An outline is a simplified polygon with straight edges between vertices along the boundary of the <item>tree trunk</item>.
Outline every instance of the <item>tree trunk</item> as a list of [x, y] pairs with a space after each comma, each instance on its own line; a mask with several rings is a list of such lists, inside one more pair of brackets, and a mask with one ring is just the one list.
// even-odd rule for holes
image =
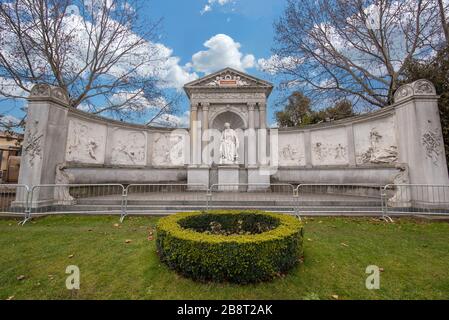
[[441, 21], [445, 37], [447, 45], [449, 46], [449, 23], [446, 18], [445, 12], [444, 11], [444, 7], [443, 0], [438, 0], [438, 1], [440, 12]]

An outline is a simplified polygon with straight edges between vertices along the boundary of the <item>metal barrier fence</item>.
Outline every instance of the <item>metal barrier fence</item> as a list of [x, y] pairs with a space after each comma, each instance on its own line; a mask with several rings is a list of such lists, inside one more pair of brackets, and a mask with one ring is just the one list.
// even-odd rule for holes
[[156, 211], [207, 210], [217, 208], [242, 209], [258, 209], [276, 211], [294, 211], [298, 214], [347, 214], [380, 215], [386, 219], [390, 215], [419, 214], [449, 215], [449, 186], [443, 185], [393, 184], [384, 186], [365, 184], [301, 184], [297, 186], [290, 184], [237, 184], [214, 184], [210, 188], [202, 184], [133, 184], [125, 186], [121, 184], [86, 184], [38, 185], [31, 188], [25, 185], [0, 184], [0, 213], [24, 215], [22, 224], [29, 220], [33, 214], [80, 213], [120, 213], [121, 222], [130, 213], [140, 213]]
[[124, 211], [121, 217], [121, 222], [130, 211], [139, 212], [149, 211], [147, 209], [158, 210], [170, 210], [191, 209], [207, 209], [208, 205], [208, 200], [206, 192], [209, 188], [203, 184], [131, 184], [126, 187], [125, 192], [126, 195]]
[[41, 185], [33, 186], [30, 191], [29, 202], [29, 208], [30, 216], [34, 214], [65, 213], [89, 213], [93, 212], [98, 213], [117, 213], [124, 214], [126, 194], [124, 186], [120, 184], [60, 184], [58, 185]]
[[25, 223], [29, 214], [29, 195], [30, 191], [29, 187], [25, 185], [13, 184], [0, 184], [0, 212], [8, 214], [17, 214], [24, 215], [24, 220], [20, 223]]
[[297, 200], [296, 211], [304, 213], [327, 213], [354, 214], [377, 215], [383, 213], [382, 194], [382, 190], [383, 186], [372, 184], [301, 184], [296, 188]]
[[434, 214], [436, 215], [440, 214], [445, 215], [449, 214], [449, 186], [443, 185], [430, 185], [408, 184], [399, 184], [395, 185], [386, 185], [383, 189], [382, 194], [384, 201], [384, 210], [385, 214]]
[[295, 189], [293, 185], [289, 184], [239, 184], [214, 184], [208, 191], [209, 204], [208, 209], [216, 207], [221, 207], [225, 206], [231, 209], [255, 209], [278, 210], [284, 210], [294, 211], [296, 202], [295, 199]]

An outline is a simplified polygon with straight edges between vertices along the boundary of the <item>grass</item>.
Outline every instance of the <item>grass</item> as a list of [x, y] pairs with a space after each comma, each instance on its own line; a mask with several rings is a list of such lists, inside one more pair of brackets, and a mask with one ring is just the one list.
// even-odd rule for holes
[[[179, 276], [160, 263], [156, 254], [155, 241], [148, 239], [149, 229], [157, 223], [157, 218], [143, 217], [130, 217], [118, 227], [113, 225], [118, 222], [118, 217], [80, 216], [54, 216], [34, 220], [22, 227], [17, 226], [16, 220], [0, 219], [0, 299], [233, 299], [332, 299], [335, 294], [340, 299], [449, 299], [449, 224], [444, 222], [426, 222], [403, 219], [390, 224], [367, 218], [315, 218], [306, 220], [305, 247], [305, 261], [288, 275], [272, 282], [246, 286], [208, 283], [197, 283]], [[68, 265], [78, 265], [81, 273], [81, 289], [75, 293], [65, 289], [65, 270]], [[382, 268], [380, 290], [367, 290], [365, 286], [365, 270], [368, 265], [376, 265]], [[26, 276], [19, 281], [21, 275]]]

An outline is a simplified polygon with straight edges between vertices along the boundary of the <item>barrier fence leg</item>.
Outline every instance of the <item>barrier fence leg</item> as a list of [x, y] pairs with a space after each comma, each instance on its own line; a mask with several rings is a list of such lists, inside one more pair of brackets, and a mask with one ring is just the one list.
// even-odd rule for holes
[[297, 218], [301, 221], [302, 220], [301, 218], [299, 206], [300, 206], [299, 199], [299, 190], [295, 189], [293, 191], [293, 200], [295, 205], [294, 209], [294, 213]]
[[211, 190], [207, 190], [206, 197], [206, 211], [207, 213], [210, 209], [210, 203], [212, 199], [212, 194]]
[[127, 215], [127, 202], [128, 194], [126, 189], [124, 189], [122, 195], [121, 210], [121, 214], [120, 221], [122, 224], [124, 220]]
[[29, 190], [29, 188], [26, 188], [25, 206], [24, 209], [24, 219], [18, 223], [18, 224], [22, 226], [28, 221], [31, 219], [31, 209], [30, 198], [32, 198], [32, 190]]

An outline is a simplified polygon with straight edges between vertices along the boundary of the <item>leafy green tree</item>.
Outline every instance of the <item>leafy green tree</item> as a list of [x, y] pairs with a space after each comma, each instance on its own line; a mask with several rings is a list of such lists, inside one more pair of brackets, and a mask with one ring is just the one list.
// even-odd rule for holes
[[311, 100], [300, 92], [296, 91], [289, 96], [287, 104], [284, 110], [276, 113], [276, 117], [279, 127], [297, 127], [312, 123], [312, 111], [310, 105]]
[[326, 121], [331, 121], [338, 120], [350, 117], [355, 115], [353, 111], [353, 107], [352, 103], [348, 100], [341, 100], [336, 103], [333, 107], [330, 107], [315, 113], [314, 122], [315, 123]]
[[345, 100], [338, 101], [334, 106], [318, 111], [313, 111], [311, 108], [311, 100], [300, 92], [295, 92], [288, 98], [288, 102], [284, 110], [276, 113], [276, 117], [279, 127], [301, 127], [306, 125], [319, 123], [323, 122], [343, 119], [354, 115], [352, 102]]

